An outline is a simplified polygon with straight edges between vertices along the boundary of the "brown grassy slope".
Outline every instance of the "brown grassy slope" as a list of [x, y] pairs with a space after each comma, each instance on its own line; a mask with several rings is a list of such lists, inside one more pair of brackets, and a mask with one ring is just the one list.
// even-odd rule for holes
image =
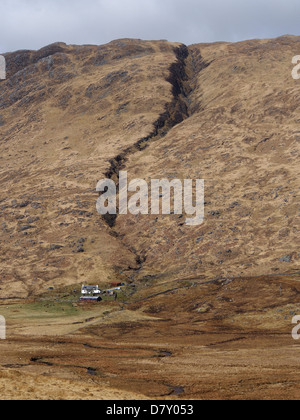
[[98, 400], [140, 400], [145, 398], [141, 395], [100, 386], [92, 383], [84, 383], [72, 380], [57, 378], [49, 378], [45, 375], [34, 375], [21, 373], [15, 370], [6, 371], [0, 368], [0, 381], [1, 401], [22, 400], [28, 401], [37, 400]]
[[[71, 46], [56, 44], [35, 52], [27, 51], [7, 54], [8, 80], [1, 83], [0, 104], [0, 179], [1, 255], [0, 259], [1, 297], [27, 296], [53, 285], [91, 283], [113, 279], [121, 273], [131, 276], [133, 268], [139, 268], [138, 277], [163, 274], [168, 279], [196, 276], [209, 277], [264, 274], [291, 271], [299, 266], [298, 240], [299, 164], [298, 102], [300, 85], [291, 78], [291, 59], [299, 49], [299, 37], [286, 37], [275, 40], [251, 41], [235, 44], [203, 44], [190, 47], [185, 70], [170, 74], [170, 66], [178, 62], [173, 49], [179, 44], [128, 40], [116, 41], [105, 46]], [[110, 160], [121, 154], [127, 149], [126, 159], [123, 163], [131, 178], [204, 178], [206, 182], [206, 222], [198, 228], [184, 226], [184, 219], [176, 216], [158, 217], [138, 216], [118, 217], [114, 232], [125, 236], [123, 240], [110, 235], [111, 231], [95, 211], [95, 184], [110, 168]], [[149, 140], [150, 147], [138, 152], [132, 146], [153, 132], [154, 124], [165, 111], [168, 103], [169, 121], [156, 138]], [[190, 118], [170, 130], [178, 110], [186, 112], [185, 105]], [[174, 77], [181, 80], [181, 93], [174, 104]]]
[[283, 273], [299, 268], [299, 159], [300, 143], [299, 126], [300, 116], [299, 111], [300, 83], [291, 78], [291, 60], [300, 48], [300, 37], [284, 37], [274, 40], [257, 40], [233, 44], [222, 43], [209, 45], [205, 44], [194, 45], [189, 48], [190, 55], [186, 62], [190, 88], [185, 100], [189, 107], [190, 117], [170, 131], [166, 137], [152, 144], [145, 151], [130, 156], [127, 166], [131, 178], [204, 178], [206, 182], [206, 207], [204, 224], [198, 227], [184, 226], [184, 219], [174, 215], [159, 218], [143, 216], [118, 217], [116, 229], [125, 235], [126, 244], [134, 244], [146, 260], [138, 276], [163, 275], [169, 279], [201, 276], [211, 278]]
[[144, 42], [132, 40], [121, 40], [102, 46], [68, 46], [64, 44], [55, 44], [38, 51], [21, 51], [7, 55], [8, 80], [1, 82], [0, 99], [0, 206], [1, 228], [0, 276], [1, 298], [32, 295], [38, 290], [61, 284], [92, 283], [114, 279], [116, 266], [125, 269], [136, 267], [136, 255], [111, 236], [110, 230], [96, 212], [96, 183], [109, 168], [109, 160], [144, 136], [152, 133], [154, 123], [165, 110], [165, 104], [173, 100], [171, 84], [167, 81], [170, 66], [177, 60], [173, 49], [178, 45], [165, 42]]
[[[1, 358], [0, 375], [0, 387], [3, 399], [110, 399], [134, 399], [143, 396], [158, 399], [299, 399], [299, 341], [294, 341], [291, 336], [293, 315], [299, 314], [299, 275], [270, 278], [265, 277], [236, 279], [205, 284], [196, 281], [161, 284], [152, 287], [139, 285], [138, 290], [133, 299], [135, 303], [123, 306], [116, 302], [102, 302], [100, 306], [91, 305], [69, 309], [52, 302], [46, 301], [30, 305], [7, 305], [1, 307], [1, 312], [8, 321], [7, 341], [0, 341]], [[66, 315], [61, 315], [63, 308]]]

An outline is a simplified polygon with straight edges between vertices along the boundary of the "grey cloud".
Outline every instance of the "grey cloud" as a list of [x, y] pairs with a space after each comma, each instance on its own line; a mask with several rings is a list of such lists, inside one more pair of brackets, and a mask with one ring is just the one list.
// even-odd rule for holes
[[13, 0], [0, 0], [0, 51], [5, 52], [20, 49], [37, 49], [48, 44], [58, 41], [74, 44], [102, 44], [118, 38], [165, 39], [172, 41], [178, 41], [188, 44], [202, 42], [225, 41], [236, 41], [253, 38], [266, 38], [279, 36], [285, 34], [299, 35], [299, 28], [300, 4], [299, 0], [174, 0]]

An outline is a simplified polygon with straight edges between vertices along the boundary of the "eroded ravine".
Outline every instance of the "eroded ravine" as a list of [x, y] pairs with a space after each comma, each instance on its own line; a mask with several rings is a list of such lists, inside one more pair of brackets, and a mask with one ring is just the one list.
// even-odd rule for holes
[[[129, 147], [110, 161], [110, 168], [105, 174], [106, 178], [114, 180], [118, 186], [118, 180], [119, 172], [125, 169], [126, 163], [129, 157], [134, 154], [143, 151], [151, 144], [161, 139], [167, 135], [172, 128], [179, 124], [190, 116], [190, 110], [188, 98], [192, 90], [189, 84], [189, 78], [187, 72], [187, 60], [189, 56], [188, 46], [182, 45], [174, 50], [177, 61], [170, 66], [170, 73], [167, 80], [172, 86], [173, 101], [165, 105], [165, 111], [154, 124], [153, 132], [149, 136], [141, 138], [133, 145]], [[111, 228], [115, 226], [117, 215], [104, 215], [104, 219]]]
[[[117, 186], [117, 192], [119, 188], [118, 181], [120, 171], [125, 170], [127, 162], [130, 156], [143, 151], [153, 143], [158, 141], [165, 137], [170, 131], [174, 127], [178, 125], [191, 116], [193, 112], [192, 102], [190, 98], [193, 91], [193, 85], [196, 73], [198, 72], [197, 66], [194, 62], [194, 58], [187, 46], [183, 45], [173, 49], [177, 60], [170, 67], [170, 72], [167, 80], [172, 86], [173, 100], [165, 105], [165, 112], [161, 114], [154, 124], [154, 128], [151, 134], [138, 140], [135, 144], [129, 147], [110, 161], [110, 168], [105, 174], [106, 178], [114, 180]], [[130, 277], [132, 281], [140, 271], [146, 259], [146, 255], [141, 255], [136, 249], [131, 247], [130, 251], [135, 255], [137, 267], [129, 269], [131, 272]], [[114, 229], [118, 215], [112, 215], [108, 214], [102, 217], [112, 230], [113, 236], [118, 236], [118, 232]]]

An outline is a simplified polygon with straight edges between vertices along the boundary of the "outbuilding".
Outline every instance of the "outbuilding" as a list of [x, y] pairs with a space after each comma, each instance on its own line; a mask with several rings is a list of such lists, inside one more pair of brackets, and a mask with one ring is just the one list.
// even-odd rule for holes
[[102, 300], [103, 299], [99, 296], [97, 297], [89, 296], [84, 296], [80, 298], [80, 301], [83, 302], [101, 302]]
[[112, 284], [111, 282], [111, 287], [120, 287], [125, 286], [125, 283], [117, 282], [113, 282]]

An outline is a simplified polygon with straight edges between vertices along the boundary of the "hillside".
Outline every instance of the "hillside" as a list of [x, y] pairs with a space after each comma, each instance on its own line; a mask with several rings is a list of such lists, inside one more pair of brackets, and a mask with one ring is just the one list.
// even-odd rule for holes
[[189, 87], [184, 98], [188, 106], [188, 119], [168, 132], [165, 138], [153, 143], [145, 152], [130, 155], [126, 167], [133, 178], [179, 178], [206, 179], [205, 198], [206, 202], [205, 223], [198, 227], [185, 226], [182, 218], [177, 216], [151, 219], [143, 216], [136, 219], [120, 216], [116, 228], [125, 238], [126, 244], [135, 245], [146, 259], [139, 276], [164, 274], [168, 278], [190, 277], [195, 275], [212, 278], [284, 273], [293, 268], [299, 267], [299, 126], [299, 85], [291, 77], [290, 60], [300, 40], [283, 38], [278, 40], [245, 42], [237, 44], [199, 45], [190, 47], [186, 65]]
[[112, 235], [109, 227], [96, 212], [96, 185], [110, 167], [109, 161], [126, 148], [152, 132], [154, 123], [164, 111], [165, 104], [172, 100], [172, 86], [166, 80], [169, 76], [169, 68], [176, 60], [174, 51], [175, 45], [126, 40], [114, 42], [106, 46], [74, 47], [58, 44], [52, 45], [37, 52], [22, 51], [6, 55], [8, 74], [8, 79], [1, 83], [0, 107], [1, 119], [0, 137], [1, 157], [1, 275], [2, 297], [26, 297], [53, 286], [112, 279], [127, 267], [136, 268], [136, 255]]
[[[299, 155], [298, 104], [300, 85], [291, 78], [291, 57], [296, 54], [300, 40], [296, 37], [284, 37], [274, 40], [194, 45], [188, 48], [178, 44], [129, 40], [116, 41], [104, 46], [71, 46], [55, 44], [38, 51], [23, 51], [7, 54], [8, 80], [1, 82], [0, 108], [1, 118], [0, 136], [1, 158], [1, 275], [2, 297], [26, 297], [53, 285], [114, 279], [118, 277], [143, 279], [150, 275], [172, 279], [191, 276], [209, 278], [284, 273], [299, 267], [299, 206]], [[128, 170], [129, 178], [204, 178], [206, 182], [206, 207], [204, 224], [198, 227], [186, 227], [179, 216], [120, 216], [115, 220], [103, 220], [95, 210], [97, 181], [107, 175], [114, 177], [120, 168]]]
[[[0, 313], [7, 320], [7, 340], [1, 340], [0, 388], [8, 399], [79, 399], [143, 399], [299, 399], [299, 343], [291, 338], [292, 318], [300, 313], [299, 186], [300, 116], [299, 112], [300, 82], [291, 78], [292, 58], [300, 52], [300, 37], [285, 36], [274, 40], [255, 40], [236, 43], [199, 44], [190, 46], [162, 41], [118, 40], [102, 46], [76, 46], [57, 43], [36, 51], [19, 51], [6, 54], [8, 79], [0, 82]], [[185, 215], [123, 215], [101, 217], [96, 210], [98, 180], [107, 177], [117, 182], [119, 170], [127, 170], [129, 179], [205, 179], [205, 220], [201, 226], [185, 225]], [[81, 284], [99, 284], [104, 290], [114, 280], [126, 283], [115, 300], [107, 297], [99, 304], [79, 304]]]

